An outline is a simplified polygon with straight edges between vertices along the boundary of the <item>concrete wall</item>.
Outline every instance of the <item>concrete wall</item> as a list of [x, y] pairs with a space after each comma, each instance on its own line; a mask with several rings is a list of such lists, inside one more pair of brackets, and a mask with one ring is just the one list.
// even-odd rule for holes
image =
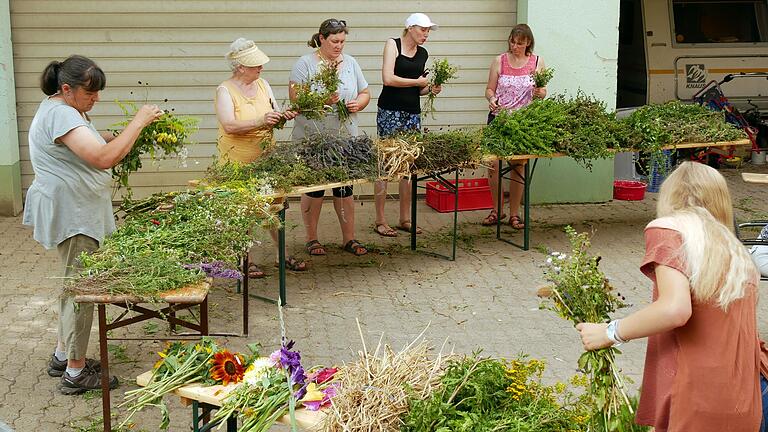
[[18, 214], [22, 209], [21, 184], [18, 135], [17, 127], [15, 88], [10, 23], [10, 8], [7, 0], [0, 0], [0, 215], [9, 216]]
[[[609, 109], [615, 109], [617, 78], [619, 0], [518, 0], [518, 22], [530, 24], [535, 37], [535, 52], [541, 56], [547, 66], [555, 69], [554, 77], [548, 86], [549, 94], [563, 93], [574, 96], [579, 89], [604, 101]], [[532, 201], [538, 203], [567, 202], [601, 202], [612, 199], [613, 160], [595, 161], [591, 172], [582, 168], [569, 157], [539, 161], [532, 185]]]

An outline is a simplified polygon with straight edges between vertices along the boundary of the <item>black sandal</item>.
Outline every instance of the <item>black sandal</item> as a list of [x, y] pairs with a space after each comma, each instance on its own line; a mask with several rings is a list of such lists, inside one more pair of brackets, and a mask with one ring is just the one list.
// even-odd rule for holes
[[351, 253], [356, 256], [361, 256], [367, 254], [368, 250], [357, 240], [353, 239], [346, 243], [343, 248], [344, 251]]
[[319, 256], [326, 255], [326, 251], [324, 246], [317, 240], [313, 240], [306, 243], [305, 246], [307, 253], [311, 256]]

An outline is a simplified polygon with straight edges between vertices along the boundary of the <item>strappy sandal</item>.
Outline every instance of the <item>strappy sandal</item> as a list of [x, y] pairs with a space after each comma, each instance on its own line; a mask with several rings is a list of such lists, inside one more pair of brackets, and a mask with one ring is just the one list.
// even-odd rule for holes
[[514, 229], [520, 230], [525, 228], [525, 224], [522, 221], [518, 215], [515, 215], [511, 216], [509, 221], [509, 225]]
[[254, 263], [250, 263], [248, 266], [247, 272], [249, 280], [250, 279], [257, 279], [264, 278], [266, 275], [264, 271], [258, 266]]
[[352, 254], [356, 256], [361, 256], [367, 254], [368, 250], [357, 240], [353, 239], [348, 242], [343, 246], [343, 250]]
[[[404, 221], [399, 223], [396, 228], [403, 231], [410, 233], [412, 228], [412, 224], [411, 221]], [[416, 234], [422, 234], [423, 232], [422, 228], [418, 226], [416, 228]]]
[[398, 233], [396, 230], [389, 226], [385, 223], [375, 224], [374, 231], [381, 236], [388, 237], [397, 237]]
[[491, 210], [490, 214], [482, 220], [481, 224], [484, 226], [492, 226], [497, 224], [500, 219], [502, 220], [506, 218], [506, 215], [502, 214], [501, 218], [499, 218], [497, 213], [496, 210]]
[[311, 256], [319, 256], [326, 255], [326, 251], [324, 246], [317, 240], [311, 240], [305, 244], [306, 252]]
[[[293, 271], [300, 272], [307, 270], [307, 264], [305, 261], [297, 259], [292, 256], [288, 256], [285, 261], [286, 269]], [[279, 263], [275, 263], [275, 267], [279, 267]]]

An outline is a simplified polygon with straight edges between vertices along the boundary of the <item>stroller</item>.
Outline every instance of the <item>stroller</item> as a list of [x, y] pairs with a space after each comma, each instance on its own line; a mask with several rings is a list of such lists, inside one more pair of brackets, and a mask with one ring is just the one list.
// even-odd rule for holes
[[[713, 80], [693, 96], [693, 100], [700, 105], [705, 106], [715, 111], [725, 112], [726, 121], [744, 130], [750, 140], [752, 152], [763, 151], [768, 145], [768, 122], [763, 120], [757, 106], [748, 101], [753, 106], [742, 114], [734, 105], [730, 103], [722, 90], [721, 85], [737, 78], [768, 78], [768, 73], [761, 72], [726, 74], [720, 82]], [[734, 158], [734, 147], [729, 147], [726, 153], [717, 149], [708, 149], [692, 152], [690, 158], [717, 168], [726, 160]]]

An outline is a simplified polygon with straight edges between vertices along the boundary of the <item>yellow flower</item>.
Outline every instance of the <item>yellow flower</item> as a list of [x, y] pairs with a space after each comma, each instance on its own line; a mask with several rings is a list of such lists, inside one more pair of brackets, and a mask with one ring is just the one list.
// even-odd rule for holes
[[303, 402], [316, 401], [322, 401], [324, 397], [324, 393], [318, 389], [316, 383], [310, 383], [307, 387], [306, 394], [302, 400]]
[[162, 358], [166, 358], [167, 356], [168, 355], [164, 352], [158, 352], [157, 354]]

